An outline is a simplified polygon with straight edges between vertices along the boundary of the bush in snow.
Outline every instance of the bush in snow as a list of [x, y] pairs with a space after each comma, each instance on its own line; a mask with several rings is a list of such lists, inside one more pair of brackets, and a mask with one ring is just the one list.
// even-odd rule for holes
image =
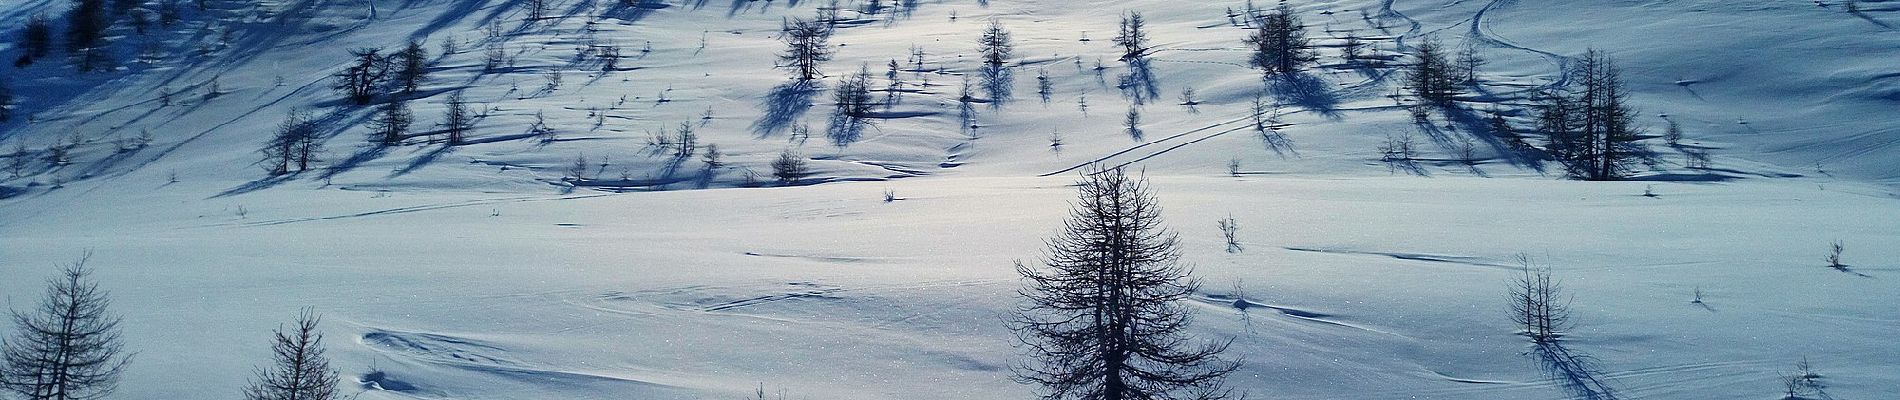
[[771, 164], [774, 177], [783, 184], [791, 184], [796, 183], [811, 173], [803, 156], [788, 148]]

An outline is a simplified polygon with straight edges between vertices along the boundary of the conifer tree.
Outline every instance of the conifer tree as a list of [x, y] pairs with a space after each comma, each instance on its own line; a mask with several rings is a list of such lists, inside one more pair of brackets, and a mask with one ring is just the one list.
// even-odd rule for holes
[[799, 80], [807, 81], [819, 78], [822, 74], [819, 69], [819, 64], [830, 60], [833, 55], [828, 43], [833, 30], [829, 24], [816, 21], [809, 21], [797, 18], [791, 18], [783, 23], [780, 37], [787, 45], [786, 51], [781, 55], [779, 68], [790, 69]]
[[370, 123], [379, 144], [386, 145], [397, 145], [408, 135], [411, 125], [414, 121], [414, 117], [404, 100], [396, 99], [385, 103], [378, 107], [377, 115]]
[[1142, 57], [1146, 51], [1148, 39], [1145, 27], [1145, 20], [1139, 12], [1130, 11], [1124, 14], [1121, 20], [1118, 34], [1113, 40], [1114, 44], [1122, 48], [1122, 60], [1130, 60]]
[[427, 52], [420, 41], [411, 40], [404, 49], [396, 55], [395, 75], [396, 83], [403, 94], [413, 93], [427, 77], [428, 59]]
[[109, 313], [108, 293], [100, 289], [86, 264], [89, 255], [61, 268], [59, 276], [50, 280], [37, 308], [27, 312], [13, 311], [14, 333], [0, 344], [0, 388], [26, 400], [90, 400], [102, 398], [112, 393], [122, 371], [129, 361], [129, 356], [124, 353], [118, 317]]
[[1180, 262], [1178, 236], [1163, 227], [1159, 207], [1145, 180], [1126, 176], [1119, 168], [1084, 176], [1079, 186], [1080, 197], [1058, 236], [1048, 241], [1049, 251], [1040, 268], [1017, 263], [1017, 268], [1028, 284], [1018, 292], [1026, 301], [1012, 320], [1011, 327], [1033, 358], [1018, 369], [1017, 380], [1041, 386], [1043, 400], [1131, 400], [1220, 399], [1229, 396], [1222, 379], [1239, 364], [1217, 357], [1231, 341], [1216, 341], [1195, 345], [1186, 330], [1193, 308], [1183, 303], [1200, 285]]
[[365, 105], [375, 98], [385, 78], [386, 62], [380, 54], [381, 48], [362, 48], [349, 50], [355, 62], [336, 74], [335, 89], [347, 96], [354, 104]]
[[1316, 61], [1317, 57], [1304, 34], [1304, 25], [1288, 6], [1282, 5], [1273, 12], [1263, 17], [1259, 26], [1245, 41], [1253, 51], [1250, 64], [1265, 71], [1266, 75], [1270, 76], [1295, 73], [1306, 64]]
[[306, 308], [300, 314], [297, 324], [290, 330], [280, 328], [274, 332], [272, 365], [257, 370], [256, 376], [245, 390], [244, 396], [246, 400], [330, 400], [336, 398], [337, 370], [331, 368], [322, 342], [323, 336], [316, 328], [321, 318]]
[[[979, 40], [980, 50], [984, 57], [986, 63], [993, 65], [1001, 65], [1005, 63], [1013, 49], [1010, 33], [1004, 29], [999, 20], [992, 20]], [[895, 66], [894, 59], [891, 65]]]

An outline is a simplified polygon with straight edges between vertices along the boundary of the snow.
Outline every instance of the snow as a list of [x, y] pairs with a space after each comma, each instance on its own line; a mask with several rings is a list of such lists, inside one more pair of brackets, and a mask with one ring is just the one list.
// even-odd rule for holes
[[[14, 310], [29, 307], [52, 267], [89, 249], [136, 355], [118, 398], [221, 398], [236, 395], [254, 366], [267, 361], [269, 330], [313, 306], [349, 392], [367, 399], [743, 399], [760, 387], [795, 398], [1029, 398], [1035, 389], [1008, 379], [1022, 355], [1003, 321], [1016, 305], [1014, 260], [1034, 261], [1067, 212], [1079, 166], [1128, 165], [1150, 179], [1202, 282], [1195, 336], [1235, 341], [1228, 354], [1245, 362], [1228, 384], [1259, 397], [1295, 399], [1516, 399], [1566, 396], [1505, 317], [1505, 290], [1520, 252], [1551, 268], [1573, 298], [1578, 325], [1565, 338], [1623, 398], [1769, 398], [1804, 356], [1839, 398], [1873, 398], [1900, 391], [1891, 336], [1900, 326], [1900, 245], [1900, 131], [1892, 119], [1899, 2], [1861, 1], [1862, 16], [1809, 2], [1464, 0], [1295, 1], [1317, 43], [1332, 47], [1350, 28], [1387, 54], [1428, 34], [1453, 47], [1475, 37], [1490, 60], [1470, 107], [1516, 109], [1586, 47], [1606, 50], [1623, 68], [1650, 133], [1660, 135], [1665, 114], [1685, 127], [1685, 148], [1714, 148], [1711, 169], [1685, 168], [1681, 150], [1650, 140], [1660, 160], [1627, 182], [1561, 181], [1557, 167], [1514, 157], [1472, 124], [1420, 131], [1389, 96], [1399, 75], [1390, 69], [1346, 68], [1329, 47], [1304, 84], [1282, 86], [1282, 140], [1268, 141], [1249, 129], [1248, 105], [1260, 86], [1224, 13], [1243, 2], [936, 1], [850, 19], [831, 41], [840, 50], [819, 90], [791, 90], [786, 72], [770, 68], [782, 16], [809, 17], [820, 2], [558, 1], [554, 19], [522, 29], [518, 2], [455, 0], [349, 2], [309, 1], [219, 5], [215, 24], [188, 4], [186, 22], [151, 35], [167, 56], [108, 73], [76, 75], [59, 59], [3, 72], [23, 101], [14, 121], [0, 124], [0, 156], [23, 144], [36, 159], [23, 177], [0, 180], [0, 293]], [[414, 108], [422, 131], [433, 130], [450, 91], [487, 110], [466, 147], [419, 143], [379, 150], [366, 144], [371, 107], [348, 106], [327, 86], [351, 49], [428, 38], [431, 55], [452, 35], [462, 51], [439, 59]], [[906, 60], [914, 44], [928, 51], [925, 71], [902, 71], [903, 100], [844, 144], [826, 133], [834, 81], [865, 63], [882, 89], [886, 59]], [[252, 164], [273, 126], [295, 108], [332, 122], [325, 161], [314, 171], [273, 179]], [[1117, 60], [1108, 42], [1121, 9], [1142, 11], [1153, 29], [1148, 79]], [[727, 155], [728, 166], [709, 170], [696, 156], [678, 163], [646, 146], [647, 137], [685, 122]], [[974, 40], [991, 17], [1010, 29], [1018, 46], [1007, 76], [984, 77]], [[816, 175], [796, 187], [747, 184], [746, 168], [770, 180], [770, 162], [788, 147], [810, 156]], [[626, 57], [612, 74], [574, 55], [589, 19]], [[1412, 134], [1423, 144], [1424, 158], [1409, 170], [1379, 163], [1376, 147], [1390, 135]], [[483, 26], [499, 22], [516, 66], [483, 73]], [[16, 26], [34, 11], [58, 15], [63, 2], [0, 4], [0, 25]], [[38, 161], [50, 144], [80, 136], [70, 166]], [[1214, 221], [1233, 215], [1245, 251], [1227, 254]], [[1135, 94], [1146, 95], [1139, 141], [1120, 126]], [[553, 141], [526, 134], [537, 111], [557, 130]], [[1479, 143], [1477, 163], [1458, 161], [1456, 143], [1468, 135]], [[563, 177], [578, 155], [592, 162], [583, 186]], [[1843, 241], [1845, 271], [1825, 267], [1827, 245]], [[120, 150], [111, 140], [152, 133], [149, 146]], [[1048, 71], [1055, 90], [1046, 103], [1037, 92], [1037, 71]], [[981, 101], [959, 107], [964, 75]], [[815, 131], [802, 145], [788, 134], [801, 123]], [[1176, 97], [1191, 86], [1201, 104], [1189, 109]], [[548, 70], [563, 74], [559, 88], [543, 89]], [[160, 107], [161, 89], [180, 92]], [[203, 96], [214, 76], [222, 92]]]

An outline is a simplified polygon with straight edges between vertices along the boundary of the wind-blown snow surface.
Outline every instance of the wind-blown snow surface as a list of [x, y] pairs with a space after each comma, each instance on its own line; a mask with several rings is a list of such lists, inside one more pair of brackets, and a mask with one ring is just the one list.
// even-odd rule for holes
[[[519, 2], [465, 1], [311, 2], [188, 10], [186, 22], [151, 35], [163, 57], [114, 72], [75, 76], [57, 59], [5, 72], [22, 101], [19, 119], [0, 125], [0, 154], [31, 157], [22, 177], [0, 181], [0, 291], [15, 310], [29, 307], [51, 267], [90, 249], [138, 356], [121, 389], [124, 398], [227, 398], [268, 355], [268, 332], [307, 305], [325, 314], [327, 340], [354, 393], [370, 398], [740, 398], [761, 385], [794, 398], [1028, 398], [1035, 388], [1009, 382], [1009, 367], [1022, 361], [1003, 322], [1019, 285], [1010, 261], [1033, 261], [1064, 215], [1076, 167], [1093, 162], [1145, 169], [1204, 284], [1195, 335], [1236, 341], [1229, 354], [1246, 362], [1229, 384], [1264, 398], [1562, 398], [1567, 377], [1552, 377], [1502, 313], [1515, 253], [1528, 253], [1566, 282], [1579, 323], [1565, 343], [1596, 366], [1591, 374], [1629, 398], [1770, 398], [1795, 362], [1807, 356], [1836, 397], [1869, 399], [1900, 391], [1900, 350], [1887, 339], [1900, 328], [1900, 226], [1896, 93], [1897, 3], [1862, 0], [1860, 14], [1810, 2], [1295, 1], [1318, 44], [1335, 46], [1348, 29], [1370, 39], [1385, 57], [1429, 34], [1454, 47], [1476, 42], [1491, 61], [1468, 107], [1505, 109], [1522, 126], [1526, 94], [1564, 79], [1559, 67], [1588, 46], [1606, 50], [1622, 65], [1652, 133], [1661, 133], [1664, 114], [1685, 126], [1685, 146], [1663, 146], [1631, 183], [1557, 181], [1555, 168], [1509, 151], [1473, 119], [1422, 131], [1394, 104], [1394, 70], [1340, 65], [1334, 49], [1303, 79], [1275, 84], [1285, 135], [1266, 140], [1248, 129], [1248, 103], [1261, 86], [1224, 14], [1235, 2], [921, 1], [869, 15], [846, 11], [827, 83], [801, 90], [771, 67], [780, 17], [812, 15], [817, 2], [558, 2], [554, 19], [523, 27]], [[418, 143], [382, 150], [364, 144], [371, 107], [346, 106], [327, 86], [353, 46], [399, 47], [408, 38], [429, 38], [431, 54], [451, 36], [461, 51], [441, 58], [413, 107], [428, 132], [453, 90], [488, 109], [468, 147]], [[906, 60], [914, 44], [928, 52], [923, 70], [900, 70], [902, 99], [861, 131], [827, 129], [832, 81], [866, 63], [883, 89], [886, 59]], [[252, 164], [271, 127], [295, 107], [329, 121], [329, 152], [316, 170], [271, 180]], [[729, 166], [709, 169], [697, 158], [676, 162], [645, 145], [647, 136], [685, 122], [728, 154]], [[1108, 44], [1120, 8], [1145, 12], [1156, 48], [1145, 70], [1117, 61]], [[788, 147], [815, 159], [814, 186], [751, 189], [745, 181]], [[972, 50], [984, 21], [993, 17], [1013, 31], [1020, 63], [986, 76]], [[1377, 162], [1377, 144], [1410, 131], [1421, 139], [1427, 160], [1396, 168]], [[599, 60], [574, 56], [592, 20], [598, 41], [623, 47], [619, 71], [602, 74]], [[1240, 222], [1244, 253], [1225, 254], [1213, 221], [1231, 215]], [[65, 5], [49, 1], [0, 5], [7, 26]], [[482, 47], [503, 42], [515, 65], [483, 73]], [[72, 165], [45, 163], [48, 146], [78, 137]], [[1682, 149], [1713, 149], [1713, 168], [1685, 169]], [[1847, 270], [1822, 267], [1828, 243], [1845, 242]], [[1120, 127], [1133, 102], [1145, 102], [1139, 135]], [[526, 134], [537, 111], [557, 132], [551, 140]], [[590, 161], [579, 188], [563, 176], [578, 155]], [[1455, 161], [1463, 137], [1478, 143], [1476, 165]], [[121, 149], [111, 141], [151, 132], [151, 145]], [[1045, 101], [1036, 88], [1042, 70], [1054, 89]], [[977, 102], [958, 103], [966, 75]], [[809, 123], [813, 136], [800, 143], [789, 132]], [[1240, 161], [1242, 177], [1226, 177], [1229, 160]], [[1201, 104], [1178, 105], [1190, 86]]]

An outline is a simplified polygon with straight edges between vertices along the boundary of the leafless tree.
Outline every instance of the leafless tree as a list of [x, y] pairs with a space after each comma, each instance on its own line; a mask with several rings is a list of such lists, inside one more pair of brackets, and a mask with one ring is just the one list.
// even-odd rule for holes
[[1195, 292], [1200, 284], [1179, 262], [1178, 235], [1162, 227], [1159, 207], [1145, 180], [1126, 176], [1119, 168], [1086, 175], [1079, 184], [1079, 199], [1058, 236], [1049, 240], [1047, 257], [1039, 268], [1017, 263], [1017, 269], [1028, 283], [1018, 292], [1026, 301], [1010, 325], [1032, 358], [1016, 370], [1017, 380], [1041, 386], [1043, 400], [1121, 399], [1128, 400], [1224, 399], [1232, 393], [1223, 387], [1224, 377], [1237, 368], [1239, 363], [1218, 358], [1231, 341], [1213, 341], [1196, 345], [1186, 331], [1193, 308], [1180, 303]]
[[0, 345], [0, 360], [4, 360], [4, 367], [0, 367], [0, 388], [29, 400], [89, 400], [102, 398], [114, 392], [120, 374], [129, 361], [129, 355], [125, 354], [119, 326], [120, 318], [107, 312], [110, 302], [107, 292], [99, 288], [86, 264], [90, 254], [61, 268], [59, 276], [47, 282], [47, 289], [37, 308], [27, 312], [14, 310], [11, 314], [16, 326], [12, 335]]
[[1510, 309], [1512, 321], [1523, 328], [1523, 333], [1535, 343], [1541, 344], [1555, 342], [1570, 325], [1569, 299], [1561, 299], [1562, 285], [1555, 281], [1547, 268], [1537, 268], [1527, 255], [1518, 255], [1522, 274], [1510, 283]]
[[336, 397], [337, 370], [331, 368], [322, 343], [323, 335], [316, 330], [320, 319], [311, 309], [305, 309], [300, 314], [296, 325], [290, 331], [280, 328], [274, 332], [273, 351], [273, 365], [258, 369], [255, 377], [245, 391], [245, 400], [330, 400]]

